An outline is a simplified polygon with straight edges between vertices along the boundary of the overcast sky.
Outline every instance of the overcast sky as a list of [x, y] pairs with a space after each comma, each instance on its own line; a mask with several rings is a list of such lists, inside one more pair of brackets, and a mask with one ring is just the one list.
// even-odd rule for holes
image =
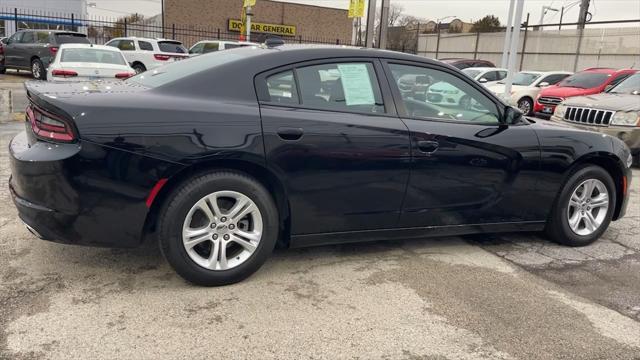
[[[391, 4], [397, 4], [404, 8], [404, 12], [420, 18], [432, 20], [449, 16], [455, 16], [465, 21], [472, 21], [489, 14], [497, 15], [506, 24], [509, 0], [391, 0]], [[146, 16], [150, 16], [160, 13], [160, 0], [86, 0], [96, 3], [96, 8], [89, 8], [90, 15], [111, 16], [116, 17], [126, 13], [138, 12]], [[593, 20], [598, 21], [640, 18], [640, 0], [591, 0], [592, 4], [590, 10], [593, 14]], [[563, 6], [568, 7], [579, 0], [525, 0], [524, 17], [527, 12], [531, 13], [531, 23], [538, 23], [542, 6], [548, 5], [559, 9]], [[347, 8], [349, 0], [288, 0], [287, 2], [303, 3], [340, 8]], [[577, 21], [579, 5], [574, 5], [566, 12], [563, 22], [573, 22]], [[559, 19], [559, 13], [549, 12], [545, 18], [545, 23], [557, 23]], [[382, 0], [377, 0], [378, 6]]]

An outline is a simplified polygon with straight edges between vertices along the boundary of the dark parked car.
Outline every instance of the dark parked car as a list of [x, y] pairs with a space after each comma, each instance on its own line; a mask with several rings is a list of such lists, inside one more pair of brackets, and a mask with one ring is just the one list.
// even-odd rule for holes
[[[63, 243], [118, 247], [137, 247], [144, 238], [158, 239], [163, 255], [180, 275], [196, 284], [217, 285], [238, 282], [257, 270], [265, 261], [278, 241], [284, 246], [295, 247], [349, 242], [489, 232], [545, 230], [554, 241], [576, 247], [594, 242], [613, 221], [624, 215], [628, 198], [630, 151], [620, 139], [547, 122], [528, 120], [468, 76], [442, 63], [411, 55], [377, 50], [334, 47], [265, 46], [216, 52], [165, 65], [153, 74], [143, 73], [119, 83], [25, 83], [31, 102], [25, 131], [10, 142], [11, 192], [20, 217], [38, 237]], [[443, 82], [471, 98], [470, 106], [432, 104], [425, 98], [423, 86]], [[419, 79], [418, 94], [397, 84], [406, 78]]]
[[443, 58], [438, 60], [462, 70], [463, 69], [474, 67], [495, 67], [495, 64], [489, 61], [483, 60], [474, 59], [454, 58]]
[[8, 69], [30, 70], [34, 78], [44, 80], [46, 77], [46, 70], [51, 61], [55, 58], [56, 52], [61, 44], [70, 43], [90, 43], [85, 35], [77, 32], [54, 30], [20, 30], [9, 37], [3, 50], [4, 54], [4, 61], [0, 65], [0, 73], [4, 73]]

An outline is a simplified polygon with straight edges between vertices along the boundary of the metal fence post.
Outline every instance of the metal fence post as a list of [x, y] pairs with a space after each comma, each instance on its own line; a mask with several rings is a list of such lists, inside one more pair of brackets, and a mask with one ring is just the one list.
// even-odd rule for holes
[[124, 21], [124, 37], [127, 37], [128, 36], [127, 25], [127, 19], [125, 16]]
[[338, 39], [336, 39], [336, 45], [340, 45], [340, 40]]
[[75, 29], [74, 20], [74, 15], [75, 14], [71, 13], [71, 26], [73, 31], [77, 30]]
[[474, 60], [477, 59], [477, 56], [479, 44], [480, 32], [476, 32], [475, 46], [474, 53]]
[[172, 39], [175, 39], [176, 37], [175, 23], [172, 23]]
[[437, 27], [438, 25], [437, 34], [436, 50], [435, 53], [435, 59], [438, 59], [439, 55], [440, 37], [441, 37], [440, 26], [438, 22]]
[[220, 33], [220, 28], [217, 28], [217, 39], [220, 39], [221, 31]]
[[302, 43], [302, 35], [299, 35], [299, 43]]
[[522, 71], [526, 48], [528, 31], [528, 28], [529, 14], [527, 14], [527, 20], [526, 24], [524, 28], [524, 32], [522, 48], [520, 61], [519, 66], [519, 71]]
[[14, 8], [14, 25], [15, 27], [14, 31], [17, 31], [18, 29], [18, 19], [17, 8]]

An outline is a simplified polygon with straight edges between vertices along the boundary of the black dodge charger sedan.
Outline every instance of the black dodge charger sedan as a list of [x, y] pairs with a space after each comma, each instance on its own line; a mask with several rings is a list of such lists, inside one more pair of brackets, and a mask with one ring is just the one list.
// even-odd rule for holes
[[[21, 219], [36, 236], [61, 243], [134, 248], [147, 238], [157, 239], [165, 258], [182, 277], [200, 285], [218, 285], [238, 282], [258, 270], [278, 243], [293, 247], [361, 241], [508, 231], [545, 231], [552, 240], [571, 246], [586, 245], [598, 239], [611, 222], [624, 216], [628, 196], [630, 153], [624, 143], [614, 137], [527, 119], [453, 67], [417, 56], [370, 49], [287, 45], [249, 47], [204, 55], [164, 66], [120, 82], [26, 83], [29, 101], [25, 130], [10, 142], [11, 168], [10, 188]], [[432, 86], [437, 89], [447, 88], [466, 100], [448, 104]]]

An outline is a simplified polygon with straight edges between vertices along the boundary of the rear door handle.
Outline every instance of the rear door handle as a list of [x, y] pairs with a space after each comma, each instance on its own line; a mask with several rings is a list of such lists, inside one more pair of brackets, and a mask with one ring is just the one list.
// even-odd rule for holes
[[280, 138], [284, 140], [291, 141], [297, 140], [301, 138], [303, 134], [303, 129], [299, 128], [287, 127], [282, 127], [278, 128], [277, 133]]
[[438, 149], [439, 145], [440, 144], [436, 141], [432, 141], [420, 140], [422, 141], [418, 141], [417, 146], [418, 144], [418, 148], [421, 152], [429, 154], [434, 152]]

